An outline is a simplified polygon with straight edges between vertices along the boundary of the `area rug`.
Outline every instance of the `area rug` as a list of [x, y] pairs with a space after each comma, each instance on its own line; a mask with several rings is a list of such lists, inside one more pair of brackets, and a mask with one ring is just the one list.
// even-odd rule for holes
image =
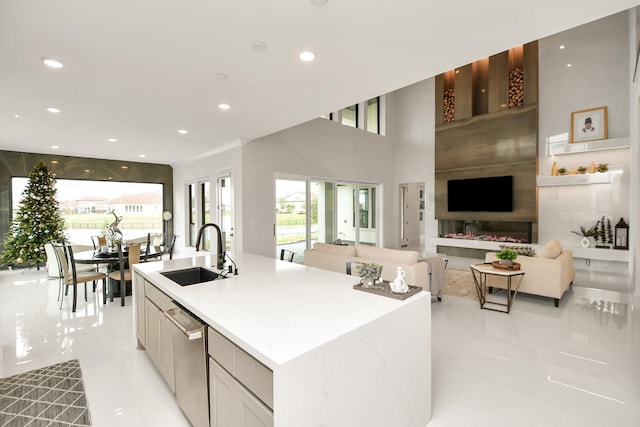
[[81, 370], [77, 359], [65, 362], [5, 378], [0, 379], [0, 426], [14, 427], [25, 426], [45, 426], [49, 427], [76, 426], [91, 426], [91, 418], [84, 390]]
[[477, 294], [472, 275], [470, 270], [460, 270], [449, 268], [445, 269], [445, 288], [443, 292], [445, 295], [467, 299], [475, 301], [478, 301]]

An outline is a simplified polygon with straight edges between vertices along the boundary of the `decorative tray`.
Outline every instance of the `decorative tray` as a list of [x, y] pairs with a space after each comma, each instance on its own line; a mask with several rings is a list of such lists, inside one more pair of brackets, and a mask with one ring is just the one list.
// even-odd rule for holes
[[515, 271], [520, 270], [521, 266], [520, 263], [515, 262], [514, 261], [512, 266], [510, 266], [504, 265], [499, 263], [499, 261], [492, 261], [492, 267], [497, 269]]
[[409, 290], [405, 293], [395, 293], [391, 291], [390, 285], [389, 281], [384, 280], [382, 284], [376, 287], [368, 288], [364, 287], [359, 283], [354, 285], [353, 288], [356, 290], [362, 291], [395, 299], [400, 300], [404, 300], [422, 291], [422, 287], [413, 286], [409, 285]]

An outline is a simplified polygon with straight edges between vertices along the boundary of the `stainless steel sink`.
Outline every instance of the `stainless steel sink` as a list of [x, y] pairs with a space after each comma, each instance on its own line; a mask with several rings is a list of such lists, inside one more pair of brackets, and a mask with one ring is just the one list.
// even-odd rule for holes
[[208, 269], [201, 267], [194, 267], [185, 269], [163, 272], [159, 273], [181, 286], [187, 286], [195, 284], [217, 280], [225, 279], [226, 277]]

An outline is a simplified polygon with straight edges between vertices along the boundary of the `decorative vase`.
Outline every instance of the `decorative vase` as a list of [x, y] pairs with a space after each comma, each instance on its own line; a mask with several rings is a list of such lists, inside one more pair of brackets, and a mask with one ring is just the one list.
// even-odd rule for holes
[[583, 237], [580, 242], [582, 247], [584, 248], [588, 248], [590, 245], [590, 241], [587, 237]]
[[558, 168], [557, 163], [558, 162], [554, 161], [551, 172], [551, 176], [558, 176]]
[[499, 262], [499, 264], [510, 267], [511, 266], [513, 266], [513, 262], [512, 260], [504, 259], [500, 259]]
[[592, 161], [588, 167], [588, 172], [591, 174], [596, 173], [597, 169], [597, 165]]

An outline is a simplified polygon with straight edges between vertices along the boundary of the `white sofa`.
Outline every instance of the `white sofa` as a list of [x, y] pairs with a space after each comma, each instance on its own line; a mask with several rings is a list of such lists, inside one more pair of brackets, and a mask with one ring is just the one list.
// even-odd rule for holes
[[[383, 265], [382, 278], [391, 281], [395, 279], [398, 266], [402, 267], [406, 273], [405, 280], [407, 284], [422, 287], [425, 291], [430, 291], [430, 265], [426, 262], [421, 262], [417, 251], [407, 251], [362, 245], [358, 246], [342, 246], [317, 242], [312, 249], [304, 250], [304, 265], [346, 274], [346, 262], [351, 261], [352, 263], [373, 262]], [[358, 271], [354, 267], [354, 274]]]
[[[515, 261], [521, 265], [521, 270], [525, 272], [518, 292], [522, 292], [547, 297], [553, 298], [555, 307], [559, 307], [559, 301], [575, 277], [575, 270], [573, 266], [573, 254], [571, 250], [564, 250], [558, 240], [552, 240], [533, 257], [519, 255]], [[487, 286], [495, 288], [507, 289], [506, 277], [487, 275]], [[496, 253], [489, 252], [485, 256], [485, 262], [492, 262], [497, 260]]]

